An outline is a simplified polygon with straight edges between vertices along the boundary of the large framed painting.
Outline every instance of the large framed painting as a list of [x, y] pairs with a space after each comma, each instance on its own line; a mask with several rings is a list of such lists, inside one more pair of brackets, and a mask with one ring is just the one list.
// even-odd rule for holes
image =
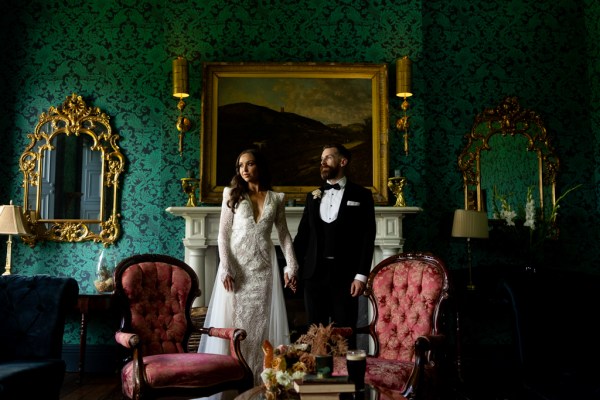
[[307, 193], [322, 185], [319, 172], [320, 158], [323, 146], [329, 143], [343, 143], [352, 153], [352, 160], [347, 171], [349, 179], [370, 189], [376, 204], [387, 204], [388, 148], [388, 115], [387, 64], [297, 63], [204, 63], [203, 68], [203, 83], [200, 175], [201, 183], [200, 195], [202, 203], [221, 204], [223, 188], [228, 186], [236, 170], [235, 163], [239, 152], [250, 147], [260, 147], [269, 160], [274, 190], [285, 192], [287, 199], [303, 204]]

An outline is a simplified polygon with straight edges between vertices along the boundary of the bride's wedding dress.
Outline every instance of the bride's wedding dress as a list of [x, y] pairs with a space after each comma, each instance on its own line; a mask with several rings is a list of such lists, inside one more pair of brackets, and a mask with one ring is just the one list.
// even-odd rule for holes
[[[282, 344], [289, 344], [289, 329], [283, 293], [283, 282], [277, 261], [275, 248], [271, 239], [272, 227], [276, 229], [281, 247], [291, 276], [297, 274], [298, 266], [294, 253], [292, 239], [288, 229], [285, 214], [284, 193], [268, 191], [265, 200], [262, 214], [255, 219], [251, 200], [247, 197], [241, 201], [234, 213], [227, 205], [230, 189], [225, 187], [221, 212], [218, 242], [220, 262], [204, 326], [209, 327], [233, 327], [246, 329], [247, 337], [242, 343], [242, 352], [254, 374], [255, 385], [262, 384], [260, 374], [263, 368], [263, 358], [262, 343], [266, 338], [275, 346]], [[228, 354], [228, 341], [203, 335], [197, 352]], [[231, 292], [226, 291], [222, 282], [227, 273], [234, 278], [235, 291]]]

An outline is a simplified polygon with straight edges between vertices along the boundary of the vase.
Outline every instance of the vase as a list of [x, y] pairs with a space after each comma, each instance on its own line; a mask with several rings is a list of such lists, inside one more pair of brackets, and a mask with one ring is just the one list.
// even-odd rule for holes
[[318, 378], [327, 378], [331, 377], [333, 370], [333, 355], [315, 355], [315, 366], [316, 374]]
[[95, 276], [94, 285], [98, 293], [112, 293], [114, 290], [114, 277], [115, 261], [114, 256], [108, 248], [103, 248], [100, 253], [98, 258]]
[[266, 388], [265, 391], [265, 399], [268, 400], [277, 400], [279, 396], [279, 389], [276, 387], [272, 387], [270, 388]]

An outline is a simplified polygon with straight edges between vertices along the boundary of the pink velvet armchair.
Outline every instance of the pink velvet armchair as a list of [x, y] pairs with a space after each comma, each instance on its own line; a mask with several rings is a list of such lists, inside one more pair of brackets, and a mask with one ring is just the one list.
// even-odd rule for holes
[[[115, 271], [115, 298], [122, 314], [121, 327], [115, 336], [116, 341], [130, 352], [129, 360], [121, 369], [122, 390], [124, 397], [131, 399], [149, 399], [172, 396], [204, 397], [227, 390], [236, 390], [240, 393], [253, 386], [253, 376], [240, 350], [240, 343], [246, 336], [245, 330], [230, 328], [223, 329], [194, 327], [190, 313], [192, 302], [200, 293], [196, 274], [188, 265], [177, 259], [164, 255], [145, 254], [130, 257], [120, 262]], [[230, 341], [230, 356], [211, 354], [187, 353], [187, 342], [193, 331]]]
[[[411, 399], [436, 397], [439, 364], [435, 358], [435, 350], [443, 344], [444, 336], [438, 333], [438, 323], [441, 305], [448, 296], [449, 285], [446, 267], [440, 259], [428, 253], [402, 253], [383, 260], [373, 269], [369, 275], [364, 295], [368, 297], [372, 313], [371, 323], [365, 327], [358, 328], [356, 333], [368, 333], [373, 340], [374, 346], [372, 354], [367, 357], [367, 367], [365, 382], [382, 389], [400, 393], [407, 398]], [[346, 374], [345, 363], [336, 361], [336, 374]]]

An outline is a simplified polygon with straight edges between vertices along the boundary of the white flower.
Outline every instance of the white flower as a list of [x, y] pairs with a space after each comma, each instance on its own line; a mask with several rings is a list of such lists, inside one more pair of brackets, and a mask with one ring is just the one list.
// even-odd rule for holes
[[306, 374], [306, 372], [302, 371], [296, 371], [292, 373], [292, 380], [299, 380], [303, 378]]
[[530, 228], [531, 230], [535, 230], [535, 225], [536, 213], [534, 200], [531, 187], [528, 187], [527, 200], [525, 207], [525, 221], [523, 225]]
[[281, 371], [275, 370], [271, 368], [265, 368], [261, 373], [261, 377], [262, 381], [267, 388], [273, 388], [280, 387], [284, 390], [290, 390], [293, 386], [293, 381], [301, 379], [305, 376], [305, 371], [296, 371], [291, 373], [290, 371]]
[[277, 371], [276, 373], [276, 377], [277, 383], [283, 387], [283, 388], [287, 389], [291, 388], [293, 384], [293, 380], [291, 375], [286, 371]]
[[516, 212], [512, 210], [512, 209], [505, 196], [501, 196], [497, 193], [495, 185], [494, 188], [494, 197], [500, 200], [501, 206], [501, 210], [497, 210], [497, 207], [494, 207], [495, 211], [492, 216], [496, 219], [501, 219], [505, 220], [507, 226], [515, 226], [514, 220], [517, 216]]
[[500, 217], [506, 221], [506, 225], [509, 226], [515, 226], [514, 217], [515, 219], [517, 215], [515, 211], [511, 210], [510, 207], [508, 209], [504, 209], [504, 206], [502, 210], [500, 213]]
[[273, 369], [271, 368], [265, 368], [261, 373], [261, 378], [264, 384], [268, 386], [269, 386], [271, 382], [272, 382], [275, 375], [275, 373]]
[[312, 192], [313, 198], [314, 199], [322, 198], [321, 197], [322, 193], [320, 189], [317, 189]]

